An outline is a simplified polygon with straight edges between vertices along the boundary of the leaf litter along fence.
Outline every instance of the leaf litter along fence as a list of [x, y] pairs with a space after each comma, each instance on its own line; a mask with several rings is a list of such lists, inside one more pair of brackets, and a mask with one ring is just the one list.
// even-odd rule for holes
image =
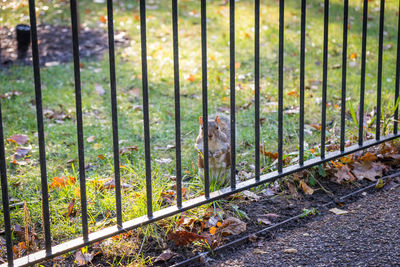
[[[232, 162], [230, 187], [210, 193], [210, 185], [208, 155], [208, 140], [204, 137], [204, 155], [205, 159], [204, 174], [204, 195], [187, 201], [182, 202], [181, 149], [179, 60], [178, 41], [178, 9], [177, 0], [172, 0], [173, 49], [174, 67], [176, 162], [176, 206], [169, 207], [153, 212], [152, 205], [151, 167], [148, 94], [146, 32], [146, 0], [140, 0], [140, 16], [142, 71], [142, 79], [146, 174], [147, 215], [124, 222], [122, 218], [118, 131], [113, 19], [113, 0], [107, 0], [109, 57], [113, 136], [113, 148], [115, 179], [116, 212], [117, 224], [99, 231], [89, 234], [85, 180], [80, 67], [77, 13], [77, 0], [70, 0], [73, 48], [79, 163], [79, 178], [80, 182], [82, 230], [83, 236], [55, 246], [51, 243], [50, 221], [43, 118], [37, 30], [35, 8], [35, 0], [29, 0], [33, 63], [41, 176], [43, 228], [45, 249], [17, 259], [13, 259], [10, 216], [2, 117], [0, 107], [0, 162], [2, 197], [4, 216], [7, 254], [8, 266], [28, 265], [36, 263], [124, 232], [159, 220], [244, 190], [262, 184], [334, 159], [399, 137], [398, 128], [398, 108], [394, 114], [394, 129], [392, 134], [381, 136], [381, 121], [376, 119], [376, 134], [373, 140], [363, 140], [363, 131], [366, 60], [367, 28], [368, 0], [363, 1], [361, 79], [358, 144], [345, 148], [346, 76], [347, 56], [348, 0], [344, 0], [343, 28], [342, 75], [340, 150], [327, 153], [325, 148], [328, 58], [329, 0], [324, 0], [323, 72], [322, 91], [322, 106], [320, 156], [309, 160], [304, 160], [304, 117], [306, 10], [306, 0], [301, 0], [300, 77], [299, 155], [299, 163], [288, 167], [283, 167], [283, 96], [284, 30], [284, 0], [279, 0], [279, 26], [278, 107], [278, 157], [277, 170], [260, 176], [260, 102], [259, 87], [260, 73], [259, 69], [260, 47], [260, 0], [255, 0], [254, 78], [255, 90], [255, 173], [254, 178], [236, 184], [235, 177], [236, 166], [235, 125], [235, 0], [229, 1], [230, 41], [230, 88], [231, 154]], [[208, 121], [207, 94], [207, 42], [206, 25], [206, 0], [201, 0], [201, 40], [202, 62], [202, 100], [204, 121]], [[377, 94], [376, 104], [377, 108], [377, 118], [381, 118], [382, 50], [383, 52], [384, 14], [385, 0], [380, 0], [380, 19], [379, 36]], [[400, 34], [398, 36], [396, 67], [395, 100], [399, 95], [399, 86]], [[400, 29], [400, 16], [397, 27]], [[204, 132], [208, 131], [206, 122]]]

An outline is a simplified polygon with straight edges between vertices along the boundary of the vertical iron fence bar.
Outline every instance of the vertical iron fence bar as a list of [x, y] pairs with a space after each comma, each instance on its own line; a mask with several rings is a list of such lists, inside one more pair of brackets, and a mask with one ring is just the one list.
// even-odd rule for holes
[[279, 3], [279, 68], [278, 73], [279, 77], [278, 78], [278, 173], [282, 172], [283, 166], [283, 75], [284, 53], [284, 0], [280, 0]]
[[146, 184], [147, 206], [147, 214], [149, 218], [153, 218], [152, 201], [152, 186], [151, 169], [150, 138], [149, 117], [148, 84], [147, 61], [147, 48], [146, 41], [147, 43], [146, 30], [146, 0], [140, 0], [140, 18], [141, 40], [141, 49], [142, 71], [142, 80], [143, 102], [144, 130], [145, 146], [145, 153], [146, 175]]
[[13, 266], [12, 234], [11, 231], [10, 210], [9, 205], [8, 186], [7, 181], [7, 173], [4, 144], [3, 126], [1, 106], [0, 102], [0, 154], [1, 152], [0, 159], [1, 185], [2, 191], [2, 202], [3, 206], [4, 224], [4, 228], [6, 236], [7, 260], [9, 266]]
[[73, 50], [74, 65], [75, 87], [76, 108], [77, 124], [78, 149], [79, 165], [80, 190], [81, 196], [82, 222], [83, 239], [86, 241], [88, 240], [88, 226], [87, 211], [86, 188], [84, 154], [83, 130], [82, 111], [82, 102], [81, 89], [80, 66], [79, 43], [77, 19], [77, 0], [70, 0], [71, 18], [72, 28]]
[[[395, 93], [395, 104], [399, 103], [398, 102], [399, 95], [400, 79], [400, 3], [399, 1], [399, 6], [398, 13], [399, 11], [398, 22], [397, 50], [396, 67], [396, 74]], [[395, 110], [394, 117], [394, 134], [397, 134], [398, 132], [398, 109], [399, 111], [398, 105]]]
[[181, 136], [180, 113], [180, 91], [179, 68], [179, 57], [178, 34], [178, 9], [177, 0], [172, 0], [172, 15], [173, 37], [173, 44], [174, 66], [174, 76], [175, 110], [175, 129], [176, 163], [176, 181], [177, 203], [177, 207], [180, 208], [182, 207], [182, 186], [181, 163]]
[[321, 131], [321, 150], [320, 154], [322, 159], [325, 157], [325, 153], [326, 131], [326, 116], [327, 94], [327, 78], [328, 56], [328, 36], [329, 30], [328, 32], [329, 20], [329, 0], [325, 0], [324, 3], [324, 27], [323, 60], [323, 64], [322, 99], [322, 108]]
[[347, 44], [348, 22], [348, 0], [344, 0], [344, 7], [343, 30], [343, 40], [342, 63], [342, 89], [341, 94], [342, 92], [341, 99], [341, 120], [340, 141], [340, 150], [342, 153], [345, 149], [345, 126], [346, 104], [346, 89], [347, 67]]
[[362, 40], [362, 48], [361, 69], [361, 76], [360, 97], [359, 119], [359, 138], [358, 142], [361, 147], [363, 144], [363, 138], [364, 108], [365, 85], [366, 55], [367, 33], [367, 27], [368, 5], [368, 0], [364, 0], [363, 13], [363, 19]]
[[259, 38], [260, 32], [260, 0], [255, 0], [255, 44], [254, 42], [255, 48], [255, 67], [254, 65], [255, 71], [255, 89], [254, 87], [255, 93], [255, 180], [258, 181], [260, 180], [260, 113], [260, 96], [259, 98], [260, 90], [260, 82], [259, 84], [260, 77], [259, 64], [260, 42]]
[[230, 20], [230, 115], [231, 137], [231, 187], [232, 189], [236, 188], [236, 182], [235, 178], [236, 174], [236, 145], [235, 141], [236, 137], [235, 120], [235, 64], [235, 0], [230, 0], [230, 8], [229, 12], [230, 16], [229, 22]]
[[43, 112], [42, 103], [41, 84], [40, 73], [39, 56], [36, 19], [35, 2], [34, 0], [29, 0], [29, 9], [31, 29], [32, 49], [33, 70], [34, 74], [35, 94], [36, 111], [37, 119], [38, 138], [39, 144], [39, 155], [41, 178], [42, 202], [42, 210], [44, 222], [45, 247], [47, 255], [51, 253], [51, 240], [50, 223], [49, 200], [47, 179], [46, 156], [44, 135]]
[[111, 98], [112, 112], [113, 141], [114, 168], [115, 184], [116, 210], [117, 219], [117, 223], [118, 227], [122, 227], [122, 208], [121, 193], [120, 170], [119, 145], [118, 130], [118, 114], [117, 103], [116, 84], [115, 61], [114, 36], [113, 13], [113, 4], [112, 0], [107, 0], [107, 9], [108, 31], [109, 53], [110, 79]]
[[306, 16], [306, 0], [301, 0], [301, 30], [300, 53], [300, 105], [299, 140], [299, 164], [302, 165], [304, 164], [304, 91], [305, 69], [305, 38]]
[[203, 143], [204, 151], [203, 155], [204, 163], [204, 171], [205, 193], [205, 197], [208, 198], [210, 193], [209, 173], [208, 136], [208, 116], [207, 93], [207, 40], [206, 17], [206, 0], [201, 0], [201, 37], [202, 59], [202, 96], [203, 118], [203, 132], [204, 134], [203, 139], [204, 145]]
[[381, 0], [380, 7], [380, 15], [379, 36], [379, 40], [378, 61], [378, 65], [377, 96], [377, 103], [376, 124], [376, 140], [380, 140], [381, 132], [380, 126], [381, 114], [381, 99], [382, 71], [382, 67], [383, 45], [383, 40], [384, 22], [384, 18], [385, 0]]

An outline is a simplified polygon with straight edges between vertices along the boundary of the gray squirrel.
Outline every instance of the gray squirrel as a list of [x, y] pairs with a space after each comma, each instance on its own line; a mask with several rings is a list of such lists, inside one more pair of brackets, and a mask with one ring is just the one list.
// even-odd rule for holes
[[[217, 180], [223, 185], [227, 184], [230, 180], [230, 171], [229, 171], [231, 163], [230, 130], [230, 121], [227, 117], [220, 115], [212, 116], [207, 122], [208, 128], [208, 137], [209, 159], [209, 168], [211, 181]], [[199, 177], [203, 178], [204, 166], [204, 145], [203, 140], [204, 136], [203, 127], [203, 117], [200, 115], [199, 120], [200, 125], [199, 129], [199, 133], [196, 140], [195, 147], [198, 152], [198, 167]]]

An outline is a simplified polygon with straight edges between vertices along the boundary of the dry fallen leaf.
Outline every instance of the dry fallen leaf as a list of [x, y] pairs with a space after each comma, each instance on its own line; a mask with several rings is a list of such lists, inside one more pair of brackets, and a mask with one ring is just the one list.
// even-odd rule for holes
[[352, 60], [357, 58], [357, 53], [351, 53], [350, 55], [350, 59], [352, 59]]
[[294, 248], [288, 248], [282, 251], [285, 253], [290, 253], [294, 254], [298, 252], [298, 250]]
[[246, 191], [243, 191], [243, 195], [248, 199], [254, 201], [258, 201], [261, 197], [254, 193], [248, 190], [244, 190]]
[[303, 178], [300, 182], [301, 187], [303, 191], [305, 194], [312, 195], [314, 192], [314, 190], [305, 183], [304, 179]]
[[217, 227], [214, 226], [210, 228], [209, 231], [211, 235], [215, 235], [216, 231], [217, 231]]
[[187, 79], [188, 81], [193, 82], [196, 80], [195, 76], [192, 74], [191, 73]]
[[341, 215], [346, 214], [349, 212], [347, 211], [336, 208], [333, 208], [329, 210], [331, 212], [337, 215]]
[[68, 212], [66, 216], [67, 217], [68, 217], [72, 214], [75, 202], [75, 198], [73, 198], [70, 202], [68, 208]]
[[356, 179], [353, 174], [352, 174], [348, 165], [343, 165], [343, 166], [337, 169], [337, 171], [331, 179], [333, 181], [339, 184], [343, 183], [344, 182], [348, 182], [355, 181]]
[[274, 152], [271, 152], [265, 151], [264, 145], [262, 144], [260, 144], [260, 151], [263, 155], [268, 157], [272, 160], [276, 160], [278, 157], [278, 152], [272, 153]]
[[100, 16], [100, 19], [99, 17], [100, 22], [105, 23], [107, 22], [107, 20], [105, 16]]
[[352, 155], [346, 155], [348, 156], [344, 156], [339, 159], [342, 163], [346, 164], [346, 163], [348, 164], [353, 162], [353, 160]]
[[322, 127], [320, 124], [310, 124], [310, 126], [319, 131], [323, 128]]
[[20, 159], [25, 157], [31, 150], [31, 148], [29, 147], [19, 147], [16, 149], [16, 153], [14, 154], [14, 158], [16, 159]]
[[28, 248], [25, 243], [26, 242], [20, 242], [16, 245], [14, 245], [12, 249], [14, 254], [18, 256], [18, 257], [22, 256], [27, 252]]
[[380, 162], [355, 162], [353, 165], [353, 174], [360, 180], [361, 180], [365, 178], [371, 181], [376, 181], [376, 177], [381, 177], [383, 173], [383, 171], [388, 169], [388, 166], [387, 166]]
[[138, 151], [138, 148], [135, 144], [134, 146], [122, 147], [120, 150], [120, 154], [122, 155], [127, 154], [133, 151]]
[[224, 236], [231, 235], [237, 235], [245, 231], [246, 231], [246, 223], [245, 223], [238, 219], [234, 217], [230, 217], [228, 218], [222, 222], [221, 227], [218, 229], [220, 233]]
[[154, 263], [158, 263], [165, 262], [178, 255], [177, 253], [173, 252], [169, 249], [168, 249], [164, 251], [163, 252], [163, 253], [158, 256], [154, 261]]
[[369, 152], [367, 152], [367, 153], [359, 158], [360, 161], [373, 161], [377, 160], [377, 156], [376, 155]]
[[266, 225], [271, 225], [272, 223], [272, 222], [263, 216], [258, 218], [257, 217], [257, 222], [260, 223], [262, 223]]
[[175, 197], [175, 191], [169, 190], [167, 191], [165, 191], [161, 192], [161, 196], [163, 201], [162, 204], [169, 204], [169, 205], [174, 203]]
[[184, 246], [188, 245], [193, 242], [199, 240], [206, 240], [206, 238], [197, 234], [190, 232], [182, 230], [183, 231], [177, 231], [170, 234], [169, 233], [168, 240], [173, 240], [176, 244], [178, 246]]
[[21, 134], [17, 134], [15, 135], [14, 135], [6, 139], [6, 141], [16, 143], [20, 145], [24, 145], [28, 140], [28, 137], [25, 135]]
[[51, 184], [50, 183], [50, 188], [59, 188], [64, 187], [68, 185], [72, 185], [76, 182], [76, 178], [71, 176], [66, 177], [64, 176], [60, 177], [53, 177], [53, 180]]
[[295, 90], [293, 90], [289, 92], [288, 91], [287, 95], [292, 96], [298, 97], [299, 95], [297, 91]]

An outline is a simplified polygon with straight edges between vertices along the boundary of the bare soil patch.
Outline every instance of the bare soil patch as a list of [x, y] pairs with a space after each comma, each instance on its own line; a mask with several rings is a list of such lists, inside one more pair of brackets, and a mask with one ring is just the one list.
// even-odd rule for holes
[[[51, 25], [39, 25], [37, 30], [39, 43], [40, 65], [51, 66], [73, 61], [72, 36], [72, 31], [70, 27]], [[82, 28], [79, 38], [79, 42], [80, 56], [87, 59], [100, 59], [108, 49], [108, 36], [107, 32], [101, 29]], [[29, 49], [27, 58], [21, 61], [17, 59], [17, 45], [15, 29], [10, 29], [3, 26], [0, 30], [0, 46], [1, 50], [0, 55], [0, 67], [2, 67], [17, 63], [24, 64], [30, 64], [32, 60], [31, 55], [32, 55], [31, 48]], [[117, 32], [115, 35], [115, 42], [116, 46], [123, 46], [127, 45], [129, 41], [124, 32]]]

